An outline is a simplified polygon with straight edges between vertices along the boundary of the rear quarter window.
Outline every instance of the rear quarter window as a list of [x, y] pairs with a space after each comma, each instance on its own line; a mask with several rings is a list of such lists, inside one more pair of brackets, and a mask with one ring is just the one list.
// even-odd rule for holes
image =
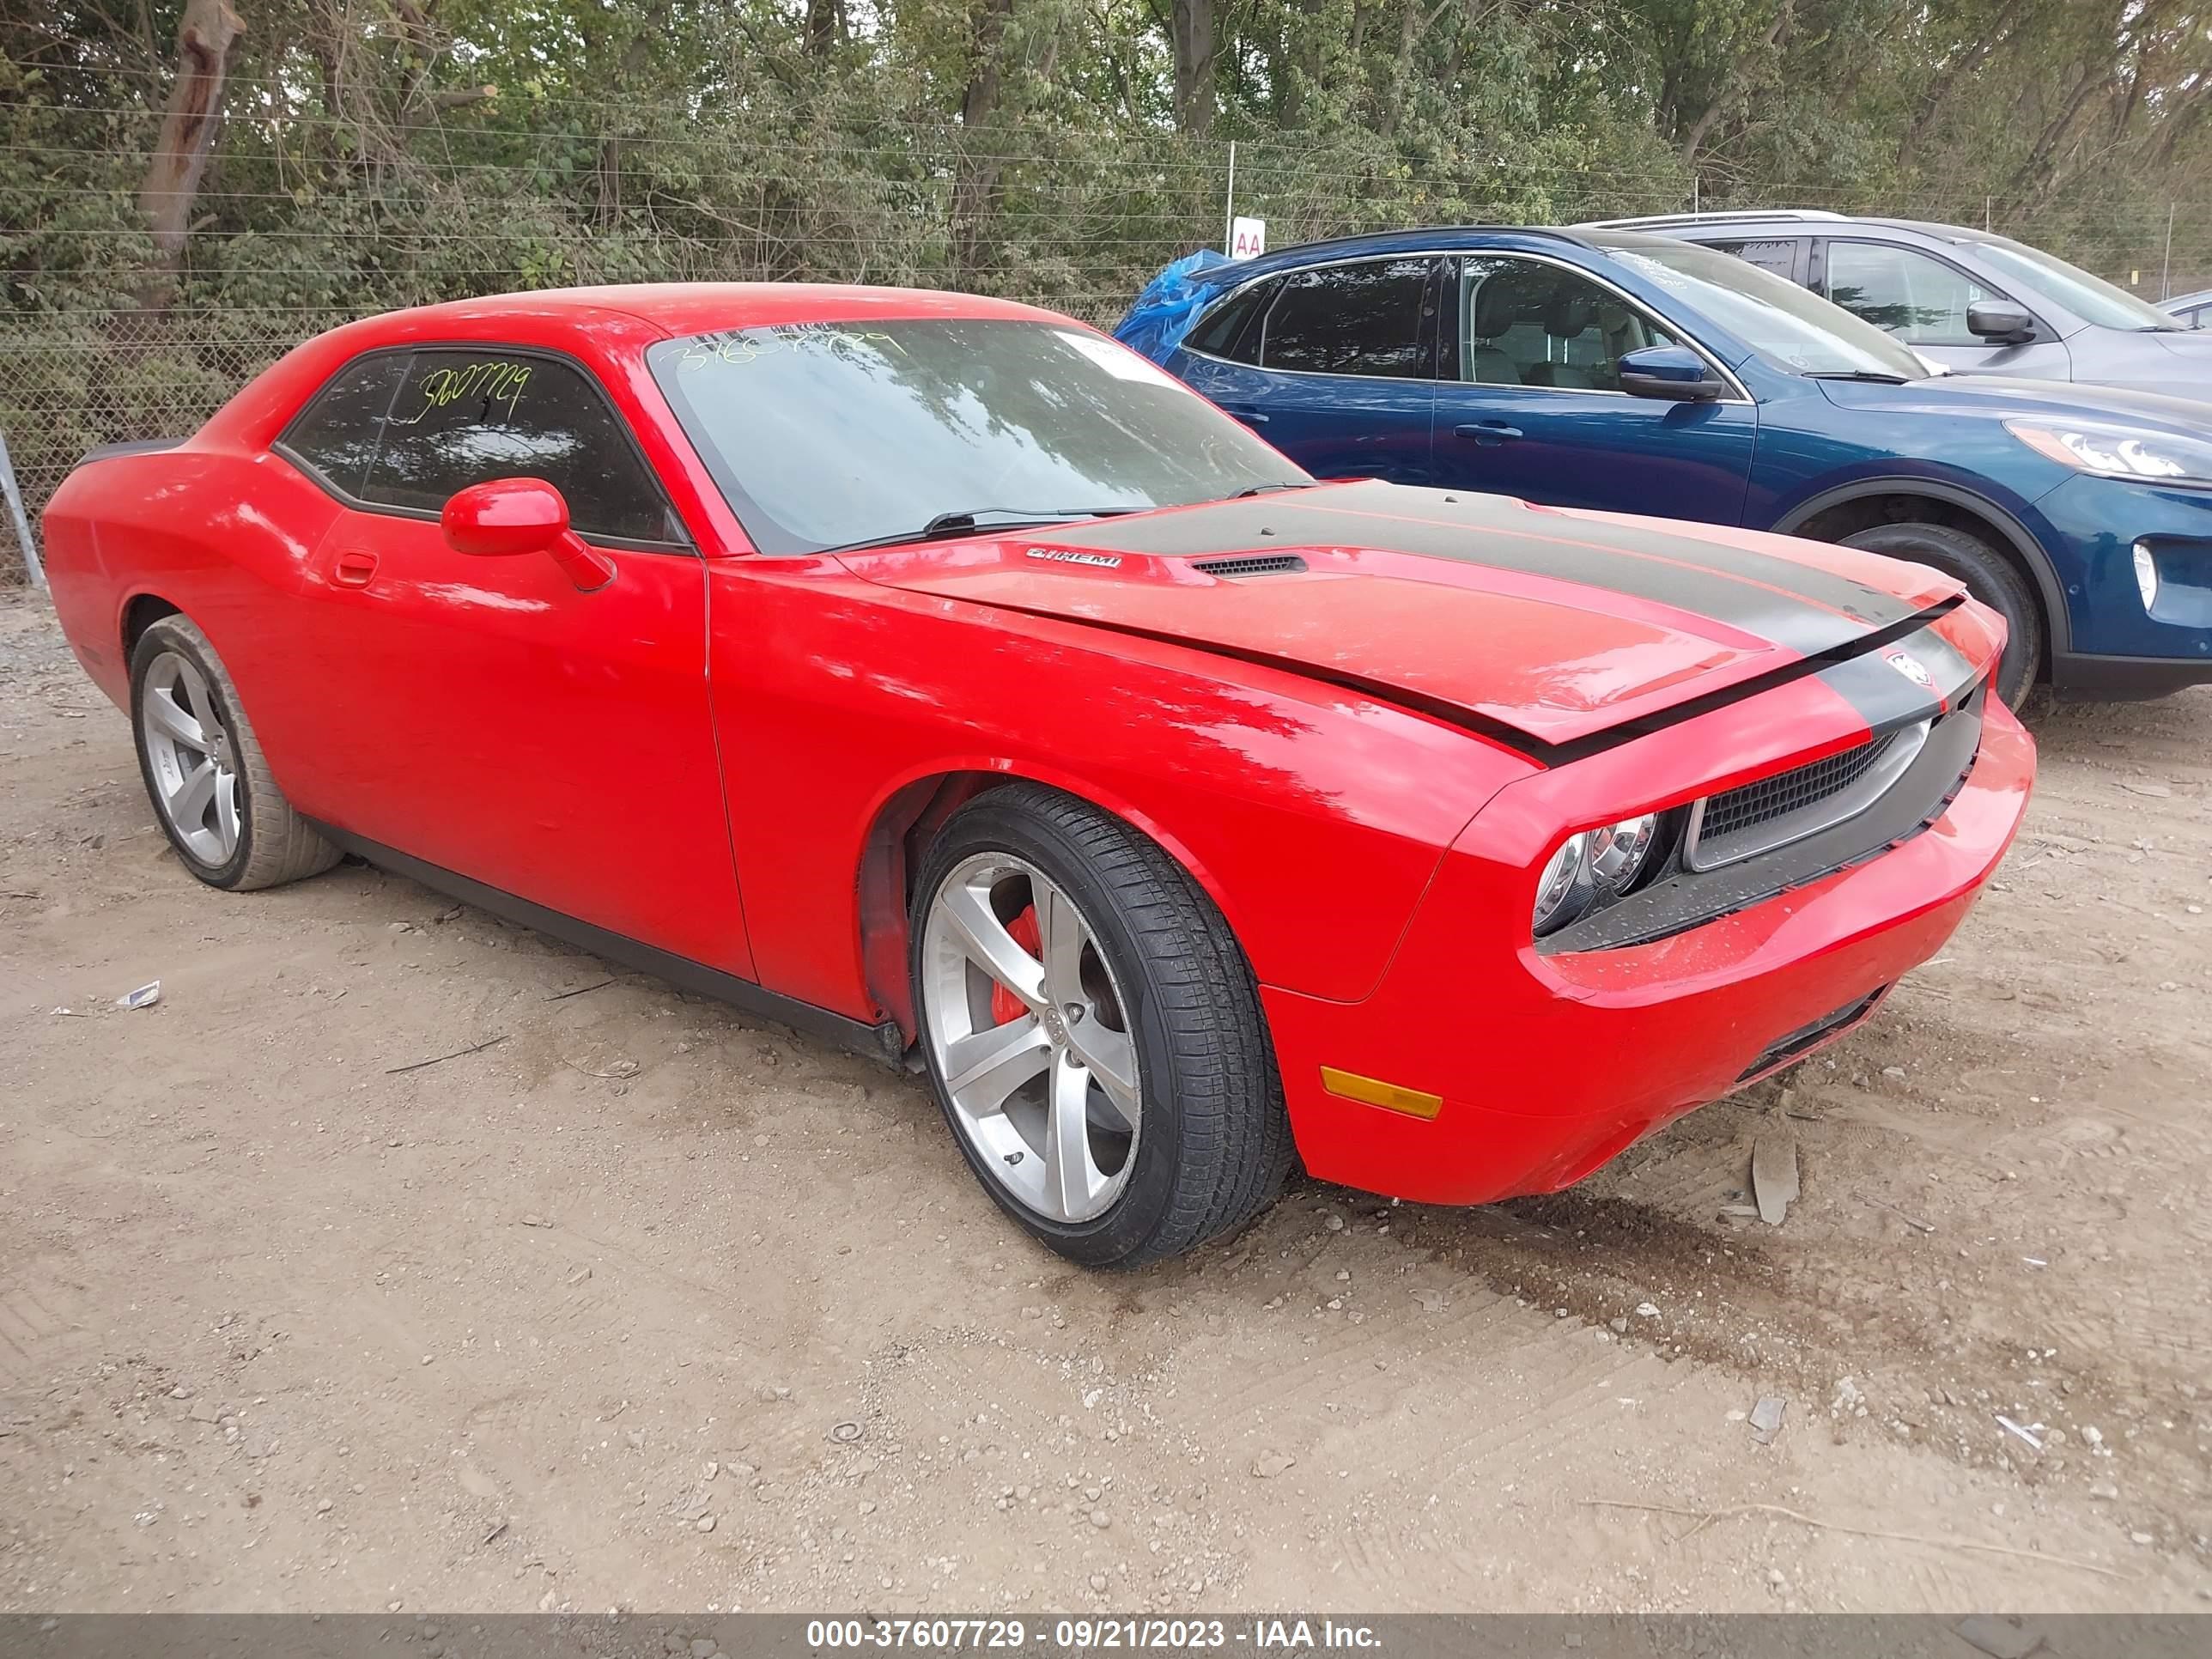
[[357, 358], [343, 367], [298, 415], [279, 441], [281, 448], [321, 475], [331, 486], [345, 495], [358, 497], [406, 364], [408, 354], [386, 352]]

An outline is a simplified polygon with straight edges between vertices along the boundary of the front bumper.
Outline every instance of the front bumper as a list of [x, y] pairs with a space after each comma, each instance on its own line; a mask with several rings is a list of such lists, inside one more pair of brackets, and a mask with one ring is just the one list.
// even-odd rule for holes
[[[2055, 572], [2063, 586], [2068, 614], [2065, 647], [2053, 654], [2053, 688], [2081, 695], [2151, 696], [2212, 679], [2212, 491], [2166, 487], [2078, 474], [2046, 494], [2035, 504], [2053, 533], [2047, 544]], [[2153, 554], [2160, 576], [2158, 597], [2146, 608], [2135, 574], [2133, 549], [2139, 541]]]
[[[1954, 799], [1928, 829], [1867, 861], [1684, 933], [1632, 948], [1547, 955], [1485, 943], [1503, 916], [1526, 933], [1526, 889], [1498, 873], [1524, 854], [1496, 861], [1462, 845], [1448, 856], [1381, 983], [1358, 1003], [1331, 1002], [1262, 988], [1297, 1143], [1310, 1172], [1323, 1179], [1426, 1203], [1470, 1204], [1567, 1186], [1672, 1120], [1828, 1042], [1870, 1014], [1895, 981], [1942, 947], [2002, 858], [2025, 811], [2034, 769], [2033, 744], [2014, 719], [1990, 699], [1978, 755]], [[1322, 1085], [1323, 1066], [1442, 1100], [1431, 1118], [1347, 1099]]]
[[2166, 658], [2112, 656], [2062, 653], [2054, 657], [2051, 668], [2052, 690], [2063, 701], [2112, 702], [2155, 700], [2212, 680], [2212, 658]]

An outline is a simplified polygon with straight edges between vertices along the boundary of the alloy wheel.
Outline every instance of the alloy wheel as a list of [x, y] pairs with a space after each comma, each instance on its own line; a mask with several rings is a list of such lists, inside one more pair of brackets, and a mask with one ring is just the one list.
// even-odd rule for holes
[[1141, 1120], [1140, 1078], [1127, 1007], [1090, 923], [1068, 896], [1033, 865], [994, 851], [969, 856], [948, 872], [931, 899], [925, 924], [921, 980], [923, 1032], [955, 1121], [981, 1166], [1012, 1199], [1047, 1220], [1072, 1224], [1094, 1220], [1118, 1200], [1133, 1170]]
[[237, 851], [242, 829], [235, 751], [204, 674], [177, 651], [164, 651], [152, 661], [141, 684], [140, 705], [142, 732], [157, 804], [176, 837], [195, 859], [210, 868], [224, 866]]

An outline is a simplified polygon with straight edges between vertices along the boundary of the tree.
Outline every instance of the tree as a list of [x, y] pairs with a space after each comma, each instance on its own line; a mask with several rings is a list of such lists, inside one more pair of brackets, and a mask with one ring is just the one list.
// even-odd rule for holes
[[1218, 51], [1215, 0], [1170, 0], [1168, 28], [1173, 52], [1173, 111], [1176, 126], [1187, 134], [1205, 137], [1212, 130], [1218, 106], [1214, 78]]
[[173, 295], [175, 274], [184, 250], [196, 199], [221, 125], [222, 97], [230, 52], [246, 26], [225, 0], [187, 0], [178, 31], [176, 71], [155, 145], [137, 198], [151, 232], [155, 253], [140, 294], [142, 307], [149, 312], [165, 309]]

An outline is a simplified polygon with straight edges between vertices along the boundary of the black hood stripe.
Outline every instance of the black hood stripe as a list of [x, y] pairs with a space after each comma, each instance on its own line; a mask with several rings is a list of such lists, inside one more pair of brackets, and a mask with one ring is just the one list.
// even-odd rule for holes
[[[1905, 608], [1893, 594], [1802, 562], [1699, 536], [1694, 525], [1679, 529], [1650, 521], [1640, 524], [1576, 518], [1537, 508], [1540, 517], [1532, 525], [1526, 508], [1496, 497], [1446, 498], [1437, 501], [1448, 516], [1441, 520], [1457, 530], [1472, 520], [1481, 532], [1547, 545], [1597, 550], [1679, 568], [1714, 573], [1863, 622], [1875, 622], [1871, 610]], [[1340, 511], [1327, 501], [1315, 502], [1316, 512]], [[1403, 504], [1388, 510], [1394, 516], [1406, 516]], [[1440, 515], [1426, 512], [1418, 516], [1435, 520]]]
[[[1485, 738], [1548, 768], [1612, 749], [1677, 724], [1804, 678], [1854, 665], [1852, 653], [1878, 649], [1932, 623], [1964, 601], [1957, 595], [1903, 618], [1879, 634], [1835, 647], [1821, 656], [1795, 662], [1585, 737], [1553, 742], [1465, 705], [1322, 665], [1126, 623], [1027, 606], [1001, 599], [978, 601], [998, 609], [1079, 628], [1092, 629], [1212, 654], [1348, 690], [1380, 705], [1395, 706]], [[1886, 665], [1880, 672], [1895, 676]]]
[[1836, 647], [1823, 655], [1783, 666], [1731, 686], [1690, 698], [1651, 714], [1623, 723], [1584, 738], [1551, 745], [1543, 757], [1551, 764], [1561, 764], [1587, 754], [1603, 751], [1784, 684], [1850, 664], [1929, 627], [1964, 602], [1963, 596], [1956, 595], [1938, 601], [1926, 610], [1909, 614], [1889, 627]]
[[[1971, 691], [1975, 671], [1965, 656], [1932, 628], [1923, 628], [1880, 648], [1870, 650], [1824, 670], [1819, 677], [1824, 684], [1850, 702], [1875, 735], [1936, 716], [1958, 705]], [[1930, 682], [1924, 686], [1913, 678], [1907, 665], [1917, 665]]]
[[1914, 615], [1911, 604], [1880, 589], [1784, 557], [1735, 547], [1659, 527], [1561, 518], [1556, 533], [1532, 526], [1527, 509], [1503, 497], [1461, 495], [1369, 482], [1112, 520], [1054, 535], [1054, 544], [1171, 557], [1266, 547], [1361, 545], [1549, 577], [1663, 605], [1776, 643], [1804, 657], [1817, 656]]
[[[1715, 622], [1805, 657], [1819, 655], [1881, 625], [1887, 617], [1854, 617], [1788, 591], [1680, 559], [1679, 548], [1666, 555], [1644, 553], [1570, 537], [1537, 537], [1523, 530], [1361, 516], [1379, 535], [1363, 527], [1357, 538], [1419, 555], [1560, 580], [1595, 590], [1644, 599]], [[1322, 509], [1316, 514], [1344, 522], [1354, 516]], [[1909, 608], [1899, 605], [1896, 615], [1910, 614]]]

